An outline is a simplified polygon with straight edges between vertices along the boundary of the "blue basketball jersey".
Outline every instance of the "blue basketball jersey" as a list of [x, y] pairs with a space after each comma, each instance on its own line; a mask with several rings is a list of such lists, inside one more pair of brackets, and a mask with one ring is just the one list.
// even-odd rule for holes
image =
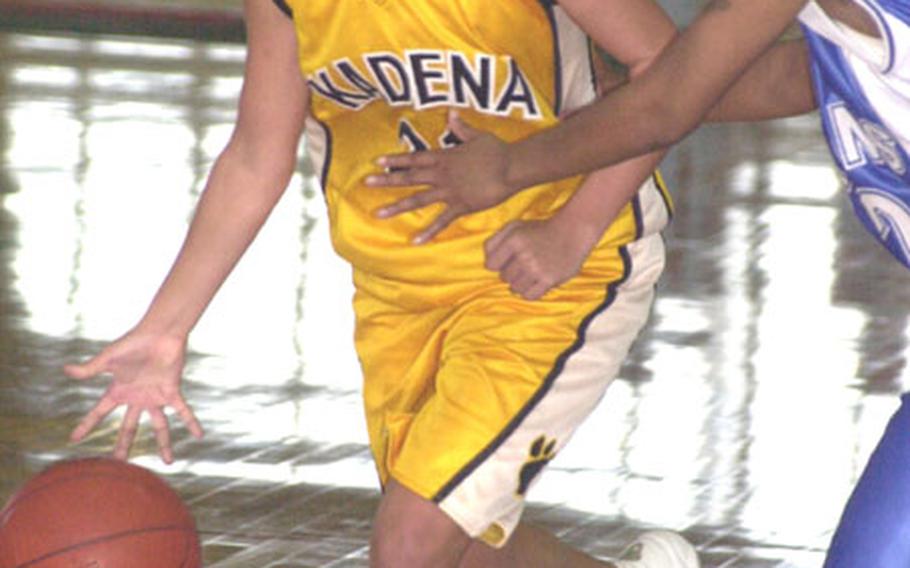
[[910, 4], [907, 0], [857, 0], [878, 23], [881, 39], [863, 35], [833, 20], [812, 0], [799, 16], [811, 54], [813, 78], [825, 135], [835, 160], [847, 178], [850, 198], [856, 213], [863, 225], [898, 259], [910, 269], [910, 174], [908, 170], [910, 145]]
[[[910, 267], [910, 175], [907, 170], [910, 145], [910, 0], [854, 0], [864, 7], [878, 25], [880, 38], [865, 36], [831, 19], [813, 0], [799, 15], [811, 54], [813, 80], [825, 134], [834, 158], [846, 176], [854, 210], [866, 228], [906, 266]], [[907, 394], [866, 466], [850, 498], [831, 541], [823, 568], [894, 568], [907, 565], [910, 556], [910, 394]]]

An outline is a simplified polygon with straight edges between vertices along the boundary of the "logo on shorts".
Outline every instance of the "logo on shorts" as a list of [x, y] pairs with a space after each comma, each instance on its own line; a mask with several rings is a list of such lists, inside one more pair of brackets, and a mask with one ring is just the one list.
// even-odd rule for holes
[[522, 467], [519, 473], [519, 484], [517, 489], [517, 493], [520, 497], [525, 495], [532, 482], [543, 469], [555, 456], [556, 439], [547, 440], [546, 436], [539, 436], [532, 444], [529, 450], [529, 455], [527, 461]]

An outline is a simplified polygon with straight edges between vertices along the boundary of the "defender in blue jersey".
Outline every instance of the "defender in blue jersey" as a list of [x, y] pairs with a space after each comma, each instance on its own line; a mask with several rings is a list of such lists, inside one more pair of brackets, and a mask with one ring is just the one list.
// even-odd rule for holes
[[[462, 132], [472, 141], [453, 151], [388, 157], [380, 163], [396, 171], [373, 177], [374, 186], [424, 183], [429, 189], [384, 208], [387, 216], [435, 203], [444, 202], [446, 219], [485, 208], [529, 185], [602, 167], [641, 153], [677, 143], [706, 118], [743, 119], [782, 116], [817, 106], [833, 157], [847, 178], [849, 195], [859, 220], [904, 266], [910, 267], [910, 0], [714, 0], [646, 73], [618, 89], [555, 128], [508, 146], [486, 134]], [[845, 509], [831, 545], [824, 568], [896, 568], [910, 565], [910, 397], [907, 393], [871, 457]], [[800, 22], [805, 38], [795, 41], [775, 41], [793, 22]], [[429, 230], [439, 231], [443, 224], [433, 223]]]
[[897, 259], [910, 269], [910, 179], [908, 153], [910, 146], [910, 59], [910, 3], [902, 0], [862, 0], [857, 4], [863, 7], [878, 26], [877, 37], [865, 34], [832, 18], [816, 2], [810, 2], [799, 16], [811, 55], [813, 81], [825, 134], [834, 157], [849, 182], [849, 194], [856, 213], [864, 225]]
[[[910, 268], [910, 162], [910, 5], [907, 0], [857, 0], [856, 5], [863, 9], [876, 26], [876, 35], [863, 33], [833, 18], [814, 2], [810, 2], [799, 15], [811, 56], [812, 77], [824, 130], [832, 155], [847, 178], [849, 195], [856, 214], [863, 224], [901, 263]], [[901, 406], [892, 418], [850, 498], [830, 546], [825, 568], [893, 568], [910, 564], [910, 395], [904, 394]]]

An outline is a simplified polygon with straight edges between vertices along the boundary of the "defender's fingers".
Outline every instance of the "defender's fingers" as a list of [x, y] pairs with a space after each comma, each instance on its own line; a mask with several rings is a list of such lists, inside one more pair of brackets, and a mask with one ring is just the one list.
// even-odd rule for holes
[[519, 222], [513, 221], [504, 226], [499, 232], [485, 242], [484, 247], [486, 256], [485, 263], [486, 268], [493, 271], [500, 271], [511, 258], [514, 253], [514, 247], [509, 237], [519, 227]]
[[70, 435], [71, 442], [79, 442], [102, 421], [110, 414], [113, 409], [117, 407], [117, 403], [108, 398], [102, 398], [83, 418]]
[[485, 251], [488, 253], [494, 249], [499, 247], [509, 236], [513, 232], [523, 223], [516, 220], [507, 223], [501, 228], [491, 237], [485, 241], [484, 246]]
[[430, 168], [434, 166], [438, 163], [436, 154], [430, 151], [411, 152], [396, 154], [391, 154], [382, 156], [376, 161], [380, 167], [388, 169], [397, 168]]
[[198, 439], [204, 437], [204, 431], [200, 423], [189, 406], [182, 398], [178, 398], [172, 405], [179, 416], [191, 434], [193, 436]]
[[148, 409], [149, 418], [153, 428], [159, 450], [159, 454], [164, 462], [167, 464], [173, 463], [173, 455], [170, 436], [169, 425], [167, 417], [160, 408]]
[[514, 290], [515, 285], [519, 283], [525, 273], [525, 268], [517, 257], [513, 256], [500, 271], [500, 279], [509, 284], [510, 288]]
[[418, 245], [427, 243], [435, 236], [446, 228], [453, 221], [461, 215], [458, 209], [453, 207], [449, 207], [441, 214], [423, 231], [413, 239], [413, 243]]
[[141, 408], [129, 406], [120, 427], [113, 454], [115, 458], [123, 460], [127, 459], [138, 429], [139, 420], [142, 412]]
[[415, 210], [444, 200], [445, 194], [442, 190], [436, 189], [431, 189], [420, 191], [390, 204], [382, 207], [376, 211], [375, 215], [382, 219], [393, 217], [402, 213]]
[[544, 282], [538, 281], [522, 294], [524, 298], [531, 301], [536, 301], [543, 297], [552, 287]]
[[513, 263], [515, 256], [513, 249], [510, 245], [510, 242], [507, 241], [489, 252], [486, 257], [485, 266], [488, 270], [501, 273], [509, 264]]
[[412, 168], [408, 169], [398, 169], [382, 173], [371, 174], [364, 178], [364, 184], [370, 187], [404, 187], [426, 185], [432, 186], [436, 182], [435, 170]]
[[538, 280], [535, 275], [526, 271], [522, 271], [519, 275], [517, 275], [512, 283], [512, 291], [527, 299], [527, 296], [530, 290], [537, 284]]

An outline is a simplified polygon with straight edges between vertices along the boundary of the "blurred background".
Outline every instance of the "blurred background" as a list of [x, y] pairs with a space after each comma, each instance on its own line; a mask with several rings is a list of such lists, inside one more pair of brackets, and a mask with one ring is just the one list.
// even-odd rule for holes
[[[816, 115], [753, 125], [705, 125], [671, 153], [661, 167], [678, 205], [668, 237], [669, 261], [650, 323], [606, 398], [531, 494], [530, 518], [595, 554], [614, 554], [640, 529], [656, 526], [680, 529], [699, 547], [706, 568], [818, 567], [846, 498], [905, 387], [910, 276], [863, 232], [846, 203], [841, 182], [823, 144]], [[59, 367], [92, 354], [136, 323], [176, 254], [211, 163], [230, 135], [244, 58], [239, 3], [208, 0], [0, 0], [0, 503], [43, 466], [62, 458], [106, 453], [113, 444], [116, 419], [79, 447], [67, 444], [68, 433], [104, 390], [103, 379], [81, 384], [65, 380]], [[365, 566], [370, 521], [377, 499], [376, 478], [366, 445], [359, 390], [360, 374], [351, 346], [350, 274], [329, 248], [324, 203], [301, 146], [300, 170], [259, 238], [218, 295], [191, 338], [185, 392], [208, 433], [204, 441], [191, 440], [175, 419], [177, 463], [163, 466], [146, 432], [134, 452], [134, 461], [165, 476], [194, 510], [208, 567]], [[663, 2], [682, 26], [699, 8], [693, 0]]]

